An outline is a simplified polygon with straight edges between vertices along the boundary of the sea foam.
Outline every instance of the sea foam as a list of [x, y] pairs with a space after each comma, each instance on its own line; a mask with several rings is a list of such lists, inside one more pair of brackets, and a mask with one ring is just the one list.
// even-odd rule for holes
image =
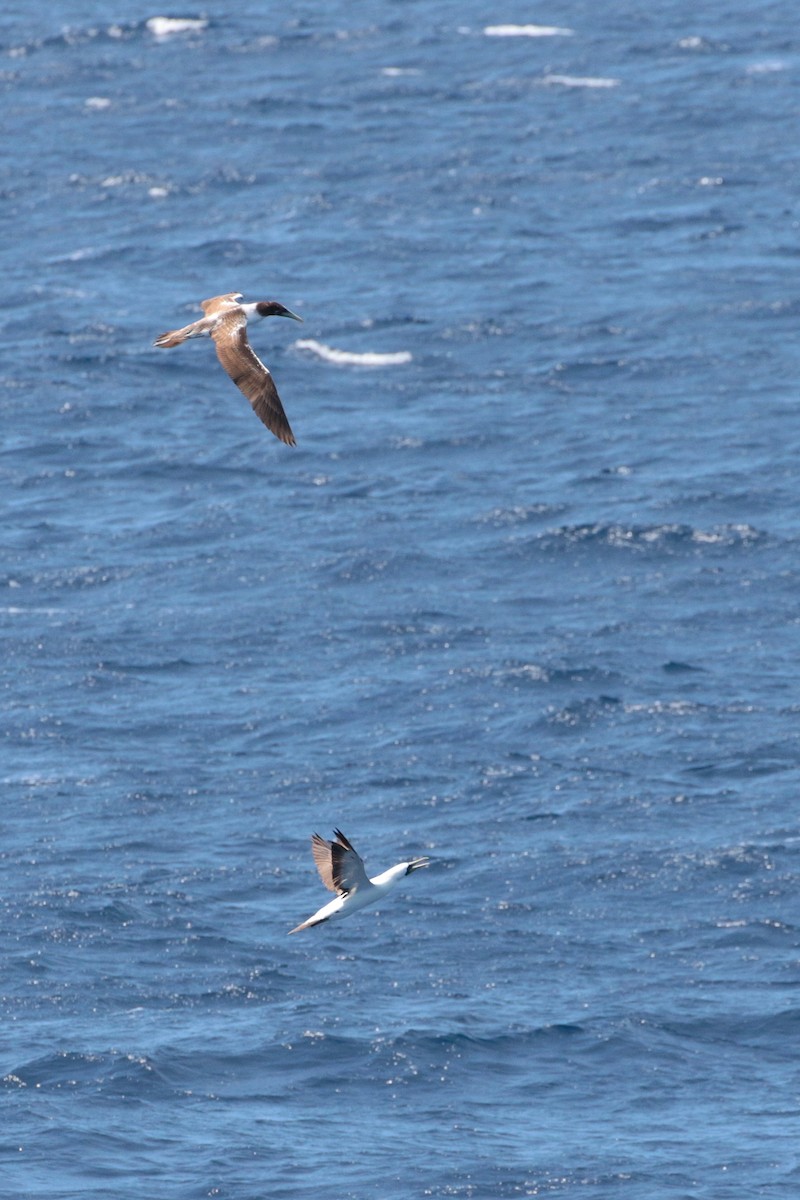
[[199, 32], [205, 29], [209, 24], [208, 19], [176, 18], [161, 16], [156, 16], [146, 20], [146, 28], [157, 38], [165, 38], [177, 34]]
[[384, 353], [376, 352], [353, 352], [334, 348], [313, 339], [299, 339], [294, 344], [295, 348], [311, 352], [326, 361], [338, 365], [353, 365], [371, 367], [379, 367], [406, 364], [412, 360], [412, 355], [409, 351], [388, 352]]
[[483, 27], [484, 36], [501, 37], [537, 37], [560, 36], [570, 36], [574, 32], [571, 28], [530, 24], [521, 25], [513, 24], [503, 24]]

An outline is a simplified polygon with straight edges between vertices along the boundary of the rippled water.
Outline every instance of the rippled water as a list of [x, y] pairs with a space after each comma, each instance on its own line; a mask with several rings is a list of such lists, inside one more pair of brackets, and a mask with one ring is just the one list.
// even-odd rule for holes
[[[794, 1198], [798, 1185], [798, 650], [797, 322], [796, 13], [790, 4], [638, 7], [570, 2], [537, 11], [442, 3], [217, 8], [176, 13], [86, 0], [62, 14], [38, 1], [0, 16], [7, 155], [3, 161], [2, 567], [2, 980], [0, 1193], [18, 1200], [171, 1198], [504, 1196]], [[266, 433], [201, 340], [167, 352], [151, 348], [156, 334], [195, 319], [200, 299], [229, 290], [282, 301], [306, 321], [259, 323], [251, 339], [273, 372], [299, 445], [292, 451]], [[325, 902], [307, 839], [337, 825], [355, 842], [373, 873], [420, 852], [434, 860], [379, 907], [287, 940], [286, 931]]]

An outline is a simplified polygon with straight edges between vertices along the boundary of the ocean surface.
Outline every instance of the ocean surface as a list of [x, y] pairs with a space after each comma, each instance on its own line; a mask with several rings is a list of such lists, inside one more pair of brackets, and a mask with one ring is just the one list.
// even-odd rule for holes
[[[800, 27], [795, 3], [555, 0], [545, 5], [406, 0], [156, 8], [138, 0], [26, 1], [0, 13], [2, 289], [0, 603], [0, 1197], [4, 1200], [399, 1200], [541, 1196], [587, 1200], [796, 1200], [800, 1191]], [[255, 324], [251, 343], [272, 369], [299, 445], [282, 446], [256, 419], [203, 340], [159, 351], [152, 339], [197, 317], [200, 300], [229, 290], [282, 302], [305, 319]], [[329, 899], [314, 871], [308, 837], [339, 827], [353, 840], [373, 874], [420, 853], [433, 859], [380, 906], [290, 938], [286, 932]]]

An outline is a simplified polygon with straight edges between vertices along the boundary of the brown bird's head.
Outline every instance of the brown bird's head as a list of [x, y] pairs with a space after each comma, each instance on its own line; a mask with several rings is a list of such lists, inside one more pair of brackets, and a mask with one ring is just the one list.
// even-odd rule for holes
[[256, 312], [260, 318], [264, 318], [273, 316], [278, 317], [287, 317], [302, 322], [303, 318], [294, 313], [283, 305], [276, 301], [264, 301], [256, 303]]

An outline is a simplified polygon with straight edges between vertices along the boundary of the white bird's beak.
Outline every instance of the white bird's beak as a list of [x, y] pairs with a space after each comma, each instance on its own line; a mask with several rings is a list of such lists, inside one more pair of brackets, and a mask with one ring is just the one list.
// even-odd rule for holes
[[407, 864], [406, 875], [419, 868], [428, 866], [430, 861], [426, 855], [412, 860]]

